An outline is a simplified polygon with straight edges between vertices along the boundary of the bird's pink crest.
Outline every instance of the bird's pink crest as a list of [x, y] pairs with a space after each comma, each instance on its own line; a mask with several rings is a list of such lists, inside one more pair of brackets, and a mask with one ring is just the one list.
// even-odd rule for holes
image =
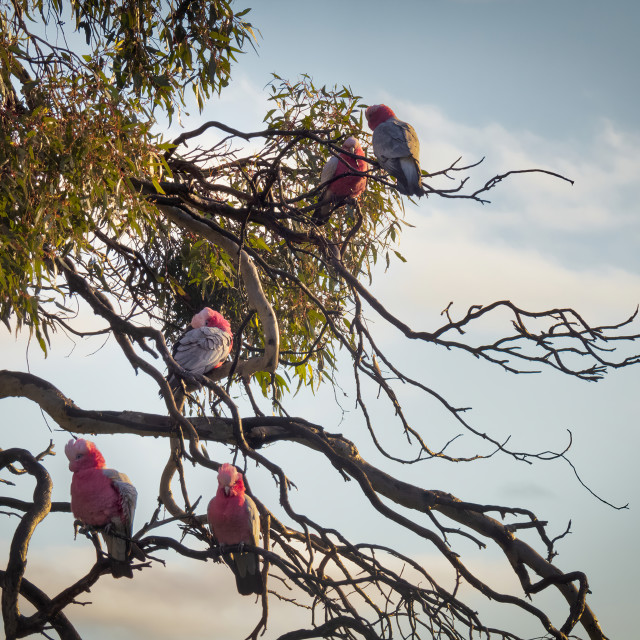
[[235, 488], [237, 492], [244, 492], [243, 476], [234, 466], [228, 463], [224, 463], [218, 470], [218, 485], [223, 488], [227, 487], [231, 488]]
[[353, 136], [350, 136], [344, 141], [343, 148], [348, 151], [355, 153], [359, 155], [358, 150], [362, 150], [358, 139]]
[[93, 442], [81, 438], [76, 440], [72, 439], [65, 445], [65, 454], [70, 462], [69, 466], [70, 470], [75, 471], [81, 468], [102, 468], [106, 465], [104, 458]]
[[229, 322], [218, 312], [208, 307], [206, 307], [201, 311], [193, 316], [191, 323], [192, 328], [197, 329], [205, 326], [210, 327], [216, 327], [221, 329], [230, 334], [232, 333]]
[[[349, 152], [364, 157], [364, 152], [357, 138], [351, 136], [344, 141], [343, 148]], [[359, 171], [367, 171], [367, 164], [364, 160], [356, 159], [344, 155], [342, 156], [349, 165]], [[366, 188], [366, 177], [361, 177], [356, 179], [351, 187], [352, 194], [355, 198]]]
[[378, 105], [373, 105], [368, 108], [365, 113], [369, 126], [372, 131], [380, 124], [391, 118], [396, 118], [395, 113], [387, 106], [383, 104]]

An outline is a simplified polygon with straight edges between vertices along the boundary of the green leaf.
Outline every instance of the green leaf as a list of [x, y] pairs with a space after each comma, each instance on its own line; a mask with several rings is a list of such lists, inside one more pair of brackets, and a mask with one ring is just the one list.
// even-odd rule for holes
[[165, 195], [165, 192], [158, 181], [155, 177], [152, 177], [152, 181], [153, 185], [158, 193]]

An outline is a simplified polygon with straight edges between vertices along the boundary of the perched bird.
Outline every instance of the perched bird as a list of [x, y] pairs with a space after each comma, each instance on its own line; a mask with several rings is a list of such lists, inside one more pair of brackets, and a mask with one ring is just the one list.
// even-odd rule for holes
[[397, 179], [397, 188], [403, 195], [414, 195], [421, 197], [423, 193], [421, 186], [421, 172], [419, 162], [419, 141], [416, 133], [412, 126], [405, 122], [398, 120], [392, 110], [385, 105], [372, 105], [365, 112], [369, 126], [373, 132], [373, 147], [374, 153], [382, 168]]
[[[223, 545], [250, 544], [257, 547], [259, 540], [259, 513], [253, 500], [245, 494], [243, 476], [233, 465], [225, 463], [218, 470], [218, 491], [208, 506], [207, 514], [209, 525], [219, 543]], [[235, 575], [238, 592], [243, 595], [262, 594], [265, 588], [260, 571], [259, 559], [255, 553], [244, 552], [242, 553], [224, 554], [225, 561], [231, 568]]]
[[127, 476], [113, 469], [105, 468], [105, 460], [93, 442], [82, 439], [71, 440], [65, 445], [65, 453], [69, 461], [69, 468], [73, 473], [71, 485], [71, 510], [75, 517], [89, 527], [102, 528], [100, 532], [106, 544], [108, 552], [112, 559], [112, 573], [115, 578], [126, 577], [133, 578], [133, 573], [129, 563], [130, 541], [117, 536], [131, 538], [133, 521], [137, 498], [137, 492]]
[[[192, 373], [204, 375], [221, 365], [227, 358], [232, 348], [233, 340], [230, 324], [220, 313], [207, 307], [193, 316], [189, 329], [178, 339], [173, 348], [173, 359], [186, 370]], [[168, 381], [173, 390], [180, 386], [179, 377], [172, 372], [168, 377]], [[193, 391], [199, 389], [201, 385], [186, 383], [186, 391]]]
[[[367, 176], [345, 175], [345, 177], [334, 180], [327, 187], [313, 216], [314, 221], [318, 224], [325, 224], [329, 219], [332, 211], [343, 204], [349, 198], [357, 199], [364, 191], [366, 187]], [[324, 166], [321, 176], [321, 184], [338, 176], [350, 173], [353, 169], [363, 172], [367, 170], [367, 163], [363, 160], [357, 159], [342, 152], [338, 157], [332, 156]], [[342, 145], [342, 150], [364, 157], [364, 152], [358, 140], [351, 135]]]

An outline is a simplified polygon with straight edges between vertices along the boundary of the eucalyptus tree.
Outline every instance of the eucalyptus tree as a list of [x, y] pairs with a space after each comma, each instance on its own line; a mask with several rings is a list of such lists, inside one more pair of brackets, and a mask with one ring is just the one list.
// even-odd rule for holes
[[[204, 442], [226, 443], [251, 482], [251, 463], [267, 469], [279, 489], [279, 506], [262, 500], [259, 485], [251, 493], [261, 514], [263, 575], [268, 584], [262, 599], [263, 615], [249, 636], [257, 638], [268, 623], [268, 598], [281, 597], [312, 612], [308, 629], [292, 629], [286, 638], [331, 637], [518, 637], [517, 630], [491, 628], [457, 591], [439, 584], [428, 568], [396, 547], [348, 538], [340, 529], [294, 510], [288, 498], [292, 482], [305, 483], [273, 460], [264, 445], [286, 441], [325, 457], [343, 479], [356, 481], [362, 503], [371, 505], [378, 519], [419, 536], [448, 562], [458, 586], [463, 582], [491, 600], [518, 608], [536, 620], [547, 637], [567, 638], [580, 623], [591, 640], [605, 637], [587, 601], [588, 583], [584, 572], [563, 573], [553, 562], [556, 542], [533, 512], [523, 507], [470, 503], [443, 490], [425, 489], [402, 479], [403, 467], [435, 458], [455, 465], [504, 455], [526, 463], [568, 454], [520, 452], [472, 425], [463, 412], [423, 380], [412, 378], [375, 337], [380, 328], [392, 327], [408, 340], [450, 353], [458, 351], [512, 373], [548, 368], [582, 380], [596, 380], [612, 369], [635, 364], [633, 318], [608, 326], [592, 326], [573, 308], [526, 310], [505, 299], [472, 307], [458, 316], [448, 307], [439, 326], [413, 327], [371, 292], [379, 268], [399, 259], [405, 209], [395, 184], [370, 155], [366, 156], [368, 187], [359, 200], [348, 200], [322, 225], [314, 215], [325, 188], [318, 180], [323, 166], [351, 135], [370, 148], [371, 137], [363, 122], [363, 100], [348, 87], [318, 87], [308, 75], [292, 83], [275, 75], [268, 88], [270, 106], [261, 128], [246, 132], [214, 119], [171, 140], [162, 132], [194, 98], [200, 111], [227, 86], [240, 53], [258, 43], [246, 10], [237, 10], [224, 1], [3, 0], [0, 16], [0, 121], [0, 316], [11, 331], [29, 333], [46, 353], [57, 331], [82, 339], [101, 333], [112, 337], [133, 368], [155, 380], [167, 411], [157, 415], [127, 412], [126, 407], [79, 407], [51, 381], [24, 372], [0, 371], [0, 397], [28, 397], [70, 434], [127, 434], [167, 438], [167, 462], [157, 482], [159, 506], [151, 520], [133, 533], [145, 561], [133, 561], [134, 575], [147, 570], [159, 549], [197, 561], [220, 560], [221, 553], [182, 469], [185, 461], [209, 469], [213, 479], [222, 460], [210, 459]], [[62, 638], [78, 638], [69, 604], [111, 570], [98, 545], [95, 565], [58, 595], [45, 594], [25, 571], [29, 540], [38, 524], [51, 511], [69, 511], [68, 503], [52, 503], [46, 451], [0, 450], [0, 468], [37, 479], [32, 503], [4, 495], [0, 504], [22, 514], [2, 577], [2, 608], [7, 637], [16, 638], [53, 628]], [[185, 372], [172, 358], [170, 346], [204, 305], [223, 311], [235, 334], [230, 360], [206, 377]], [[408, 386], [441, 404], [451, 420], [492, 452], [461, 456], [431, 443], [423, 425], [406, 414], [399, 397]], [[322, 386], [350, 389], [383, 466], [363, 459], [345, 424], [344, 434], [331, 433], [317, 423], [312, 399]], [[467, 179], [478, 165], [458, 161], [422, 174], [427, 197], [486, 202], [486, 194], [511, 174], [540, 171], [526, 168], [495, 176], [476, 191], [468, 188]], [[521, 586], [517, 593], [506, 593], [480, 578], [456, 550], [456, 536], [499, 548]], [[567, 600], [566, 617], [558, 622], [530, 599], [545, 590]], [[205, 388], [203, 392], [174, 397], [165, 379], [167, 370]], [[372, 392], [387, 401], [396, 419], [392, 426], [369, 408]], [[488, 341], [475, 338], [473, 328], [494, 315], [501, 333]], [[309, 415], [292, 415], [287, 406], [294, 394], [309, 396]], [[407, 455], [392, 452], [378, 433], [395, 429]], [[90, 310], [102, 325], [89, 331], [78, 309]], [[20, 614], [20, 596], [36, 607], [33, 615]], [[536, 542], [526, 543], [518, 531], [535, 532]], [[568, 180], [545, 170], [549, 180]]]

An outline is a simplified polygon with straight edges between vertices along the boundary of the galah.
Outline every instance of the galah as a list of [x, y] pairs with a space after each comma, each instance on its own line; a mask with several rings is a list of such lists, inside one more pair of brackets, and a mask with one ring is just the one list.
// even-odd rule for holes
[[404, 195], [415, 195], [420, 197], [424, 194], [421, 185], [421, 173], [419, 161], [420, 150], [418, 137], [412, 126], [407, 123], [397, 119], [394, 113], [387, 105], [371, 105], [365, 112], [369, 126], [373, 132], [373, 147], [374, 153], [382, 168], [388, 173], [397, 179], [397, 189]]
[[[218, 473], [218, 491], [209, 504], [207, 512], [209, 525], [220, 545], [250, 544], [257, 547], [259, 540], [259, 513], [253, 500], [245, 492], [243, 476], [233, 465], [226, 463], [220, 466]], [[238, 592], [243, 595], [262, 594], [264, 590], [264, 585], [260, 571], [260, 566], [257, 554], [249, 552], [223, 554], [224, 558], [235, 574]]]
[[[332, 211], [343, 204], [349, 198], [357, 199], [364, 191], [366, 187], [366, 176], [350, 175], [335, 180], [328, 185], [313, 216], [314, 221], [319, 224], [325, 224], [329, 219]], [[321, 183], [325, 183], [333, 178], [347, 174], [354, 170], [363, 172], [367, 170], [367, 164], [365, 160], [357, 159], [344, 153], [337, 156], [332, 156], [324, 166], [321, 176]], [[364, 152], [358, 140], [351, 135], [342, 145], [343, 150], [364, 158]]]
[[133, 521], [137, 498], [137, 491], [126, 475], [113, 469], [106, 468], [104, 458], [93, 442], [82, 439], [72, 440], [65, 445], [65, 453], [69, 461], [69, 468], [73, 473], [71, 485], [71, 508], [73, 515], [87, 526], [99, 528], [112, 560], [112, 573], [115, 578], [125, 577], [133, 578], [133, 573], [129, 563], [130, 541], [122, 537], [131, 538]]
[[[190, 327], [176, 342], [173, 349], [173, 359], [189, 372], [204, 375], [221, 365], [227, 358], [232, 348], [233, 340], [230, 324], [220, 313], [206, 306], [203, 310], [193, 316]], [[168, 381], [173, 390], [180, 386], [178, 376], [172, 372], [168, 377]], [[197, 384], [187, 383], [186, 390], [191, 391], [199, 389], [201, 385]]]

